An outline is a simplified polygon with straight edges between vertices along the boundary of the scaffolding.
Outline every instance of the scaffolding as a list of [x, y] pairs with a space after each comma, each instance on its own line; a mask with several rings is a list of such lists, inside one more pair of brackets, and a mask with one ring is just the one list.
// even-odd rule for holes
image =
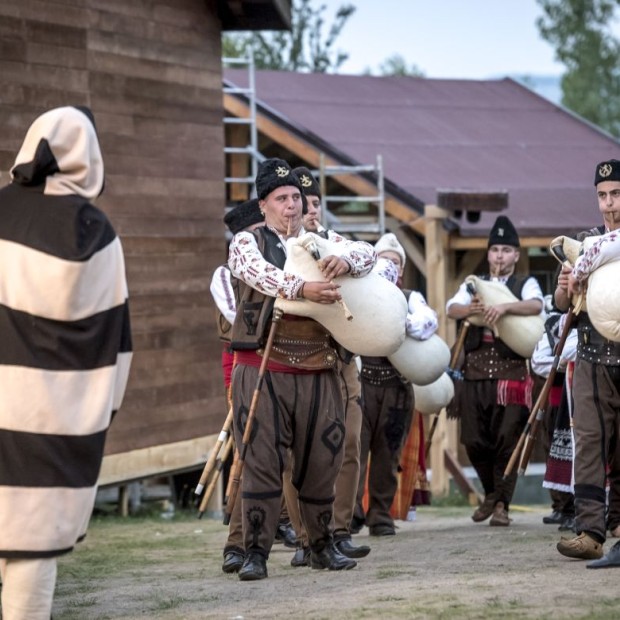
[[[377, 155], [376, 163], [367, 165], [325, 165], [325, 155], [321, 153], [318, 173], [322, 196], [323, 224], [343, 234], [366, 236], [370, 238], [377, 238], [385, 233], [385, 201], [383, 163], [381, 155]], [[223, 119], [226, 133], [224, 151], [226, 159], [227, 174], [225, 178], [227, 209], [255, 195], [255, 181], [259, 164], [266, 159], [258, 149], [257, 109], [254, 58], [251, 56], [242, 58], [222, 58], [222, 67], [247, 68], [247, 86], [241, 87], [224, 82], [223, 91], [224, 95], [241, 96], [247, 99], [248, 113], [245, 117], [227, 116]], [[339, 176], [359, 177], [366, 181], [365, 187], [376, 187], [376, 191], [368, 195], [356, 195], [349, 185], [350, 195], [327, 194], [327, 178]], [[362, 215], [353, 213], [350, 218], [335, 216], [330, 209], [330, 205], [352, 203], [376, 205], [376, 209]], [[234, 132], [235, 128], [244, 128], [244, 131]], [[348, 183], [340, 183], [346, 188]]]
[[[378, 238], [385, 233], [385, 198], [383, 164], [382, 155], [377, 155], [375, 164], [361, 165], [326, 165], [324, 154], [320, 153], [319, 180], [322, 196], [322, 208], [324, 223], [340, 233], [355, 235], [360, 234]], [[327, 177], [334, 177], [340, 175], [364, 175], [371, 176], [369, 182], [376, 187], [376, 193], [368, 195], [339, 195], [327, 193]], [[335, 203], [346, 204], [357, 203], [376, 204], [376, 214], [368, 213], [365, 217], [361, 217], [357, 214], [347, 221], [333, 215], [328, 205]]]
[[[244, 127], [248, 130], [243, 135], [239, 134], [235, 137], [239, 141], [245, 140], [246, 144], [231, 146], [225, 144], [224, 151], [231, 175], [225, 177], [227, 201], [233, 203], [248, 199], [253, 193], [259, 163], [265, 159], [258, 150], [257, 110], [256, 103], [255, 72], [254, 58], [250, 56], [245, 58], [222, 58], [222, 65], [230, 67], [247, 67], [248, 73], [247, 87], [230, 86], [225, 83], [223, 89], [224, 94], [243, 96], [247, 98], [249, 112], [247, 117], [226, 116], [223, 120], [225, 126]], [[243, 170], [238, 174], [234, 173]]]

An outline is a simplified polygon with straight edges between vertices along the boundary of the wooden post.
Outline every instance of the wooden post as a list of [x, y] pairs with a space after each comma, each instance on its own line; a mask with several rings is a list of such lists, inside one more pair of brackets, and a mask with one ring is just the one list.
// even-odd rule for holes
[[[449, 216], [449, 212], [434, 205], [426, 205], [425, 210], [426, 234], [426, 258], [427, 298], [428, 304], [437, 312], [439, 325], [437, 334], [447, 341], [448, 329], [448, 323], [445, 311], [447, 296], [448, 273], [447, 250], [447, 233], [443, 226], [443, 221]], [[446, 415], [442, 414], [439, 419], [433, 439], [430, 455], [430, 463], [432, 471], [431, 485], [431, 491], [433, 495], [438, 497], [447, 495], [449, 491], [449, 479], [444, 458], [444, 451], [449, 448]]]

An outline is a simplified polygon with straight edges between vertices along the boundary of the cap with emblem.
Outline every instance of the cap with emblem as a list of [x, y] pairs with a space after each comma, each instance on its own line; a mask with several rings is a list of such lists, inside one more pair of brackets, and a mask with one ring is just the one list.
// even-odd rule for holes
[[518, 234], [514, 226], [508, 217], [502, 215], [497, 218], [490, 232], [487, 247], [489, 248], [493, 245], [503, 245], [516, 247], [520, 247], [520, 243]]
[[604, 181], [620, 181], [620, 160], [612, 159], [607, 161], [602, 162], [597, 165], [596, 170], [594, 184], [595, 186]]
[[307, 197], [309, 195], [321, 198], [321, 192], [319, 184], [308, 168], [301, 166], [294, 169], [293, 171], [298, 177], [301, 184], [302, 190]]
[[264, 221], [264, 216], [261, 212], [259, 206], [259, 201], [256, 199], [251, 199], [240, 204], [227, 212], [224, 218], [224, 222], [227, 226], [232, 234], [234, 235], [240, 232], [254, 224]]
[[297, 176], [286, 161], [278, 158], [270, 158], [261, 163], [255, 181], [258, 199], [262, 200], [278, 187], [289, 186], [294, 186], [302, 192], [304, 191]]

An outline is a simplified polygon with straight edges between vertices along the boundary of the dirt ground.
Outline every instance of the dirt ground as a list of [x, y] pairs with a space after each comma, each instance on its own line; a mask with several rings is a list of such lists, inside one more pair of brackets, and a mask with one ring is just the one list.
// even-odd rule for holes
[[94, 520], [87, 538], [74, 553], [60, 559], [53, 620], [130, 618], [219, 619], [308, 618], [312, 619], [395, 618], [477, 619], [502, 618], [562, 618], [616, 619], [620, 617], [619, 569], [587, 570], [584, 562], [563, 558], [554, 547], [560, 536], [556, 526], [543, 525], [541, 519], [548, 510], [547, 506], [510, 511], [514, 521], [508, 529], [472, 523], [470, 507], [420, 508], [415, 522], [399, 522], [396, 537], [371, 538], [366, 528], [354, 539], [372, 546], [372, 553], [349, 572], [332, 572], [290, 567], [292, 551], [276, 544], [268, 564], [269, 578], [259, 582], [239, 582], [237, 576], [221, 573], [221, 550], [227, 533], [219, 520], [198, 520], [192, 515], [167, 520], [162, 518]]

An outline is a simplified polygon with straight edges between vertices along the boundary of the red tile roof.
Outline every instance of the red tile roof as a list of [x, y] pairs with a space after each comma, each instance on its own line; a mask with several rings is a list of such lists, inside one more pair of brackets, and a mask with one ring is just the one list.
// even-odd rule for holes
[[[567, 234], [600, 224], [593, 183], [595, 165], [600, 161], [620, 157], [620, 142], [599, 129], [508, 78], [499, 80], [459, 80], [296, 73], [272, 71], [256, 71], [256, 88], [259, 110], [267, 112], [312, 143], [321, 145], [328, 154], [339, 154], [345, 163], [373, 164], [378, 153], [383, 156], [386, 188], [406, 198], [413, 209], [419, 209], [421, 204], [436, 204], [437, 190], [509, 191], [509, 208], [505, 211], [523, 236]], [[463, 236], [486, 235], [497, 214], [485, 213], [476, 225], [462, 217], [456, 220]], [[225, 71], [225, 78], [240, 86], [247, 82], [247, 71]]]

